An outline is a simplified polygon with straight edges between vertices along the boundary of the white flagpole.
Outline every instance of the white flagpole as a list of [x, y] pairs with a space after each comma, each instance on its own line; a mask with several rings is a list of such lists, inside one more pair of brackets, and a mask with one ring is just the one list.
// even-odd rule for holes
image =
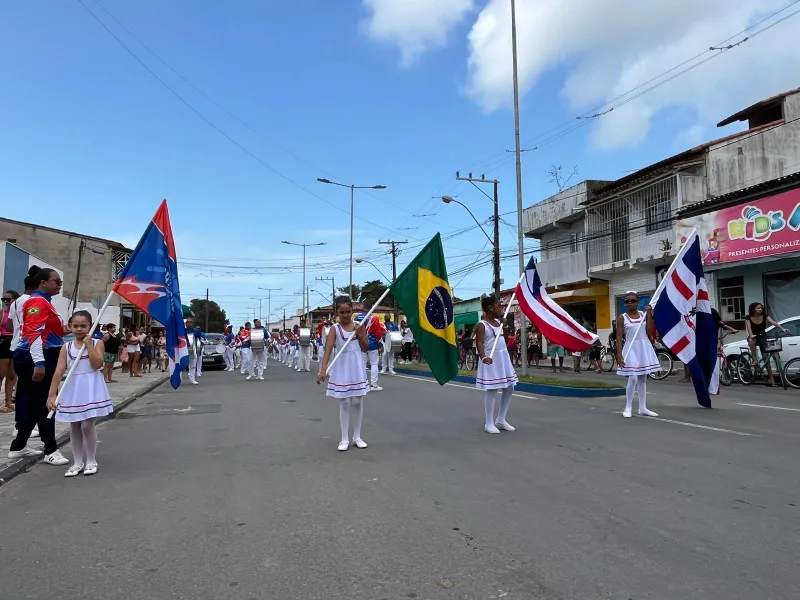
[[[101, 323], [101, 318], [108, 306], [114, 294], [113, 290], [109, 294], [104, 303], [99, 311], [97, 319], [93, 327], [91, 328], [88, 336], [91, 344], [91, 337]], [[59, 390], [56, 402], [56, 408], [58, 405], [58, 397], [66, 387], [79, 361], [77, 358], [71, 366], [68, 371], [65, 379]], [[55, 414], [55, 410], [51, 410], [48, 414], [48, 419], [53, 418]], [[81, 354], [82, 356], [83, 349], [82, 348]]]
[[[510, 298], [509, 302], [504, 312], [503, 318], [501, 322], [501, 334], [502, 336], [503, 325], [506, 320], [512, 304], [515, 298], [516, 287]], [[495, 336], [492, 348], [490, 353], [489, 358], [493, 358], [494, 353], [500, 336]], [[518, 281], [518, 286], [520, 282], [521, 283], [525, 276], [525, 271], [523, 273]], [[526, 318], [523, 313], [522, 319]]]
[[371, 316], [375, 310], [390, 292], [392, 288], [388, 287], [385, 291], [375, 303], [365, 316], [353, 333], [347, 340], [328, 366], [326, 372], [326, 377], [329, 373], [333, 365], [342, 353], [346, 347], [356, 336], [358, 328], [369, 322]]
[[[654, 308], [663, 290], [676, 267], [678, 261], [683, 255], [685, 249], [697, 234], [697, 229], [694, 228], [675, 257], [672, 263], [659, 284], [650, 301], [649, 305]], [[633, 340], [637, 338], [642, 327], [646, 321], [646, 313], [644, 318], [640, 321], [636, 329]], [[632, 348], [631, 343], [623, 357], [623, 361], [626, 360]], [[617, 336], [619, 340], [622, 337], [618, 331]]]

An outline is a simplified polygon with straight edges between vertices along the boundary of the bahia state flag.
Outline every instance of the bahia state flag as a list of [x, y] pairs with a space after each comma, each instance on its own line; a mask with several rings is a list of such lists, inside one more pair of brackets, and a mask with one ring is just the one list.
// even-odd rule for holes
[[179, 387], [181, 380], [181, 372], [188, 367], [189, 356], [180, 295], [175, 247], [166, 200], [163, 200], [125, 267], [114, 284], [113, 291], [165, 326], [166, 350], [169, 356], [170, 380], [174, 390]]
[[454, 320], [453, 297], [452, 290], [448, 282], [446, 267], [440, 234], [436, 235], [410, 263], [390, 287], [392, 294], [405, 314], [415, 339], [435, 378], [442, 385], [453, 379], [458, 373], [458, 352]]

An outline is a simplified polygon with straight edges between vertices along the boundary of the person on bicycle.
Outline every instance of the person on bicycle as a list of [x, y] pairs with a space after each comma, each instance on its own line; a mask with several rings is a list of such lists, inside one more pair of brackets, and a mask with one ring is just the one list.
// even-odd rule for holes
[[[748, 316], [744, 318], [748, 336], [747, 339], [751, 354], [754, 360], [756, 356], [756, 346], [760, 349], [762, 354], [766, 353], [767, 345], [766, 328], [768, 323], [787, 334], [790, 332], [780, 325], [765, 313], [763, 304], [757, 302], [749, 304], [748, 311]], [[775, 384], [771, 365], [771, 361], [767, 361], [766, 368], [768, 376], [768, 386], [773, 387]]]

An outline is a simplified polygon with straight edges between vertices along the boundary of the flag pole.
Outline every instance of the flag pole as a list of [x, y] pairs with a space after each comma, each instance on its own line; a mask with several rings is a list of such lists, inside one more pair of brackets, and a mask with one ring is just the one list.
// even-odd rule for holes
[[[89, 339], [91, 343], [91, 337], [96, 330], [100, 325], [102, 316], [107, 308], [115, 292], [111, 291], [98, 313], [97, 319], [94, 325], [90, 330], [89, 335]], [[79, 361], [77, 358], [70, 367], [68, 371], [65, 379], [59, 390], [56, 402], [56, 408], [58, 405], [58, 398], [66, 387]], [[53, 418], [55, 414], [55, 410], [51, 410], [48, 414], [47, 419]], [[81, 353], [82, 355], [83, 350], [82, 348]]]
[[354, 335], [351, 335], [347, 340], [328, 366], [326, 372], [326, 377], [330, 372], [331, 368], [336, 361], [350, 342], [350, 341], [356, 337], [355, 333], [359, 327], [363, 326], [365, 323], [369, 322], [369, 319], [375, 310], [390, 292], [391, 288], [389, 286], [374, 304], [365, 316], [359, 325], [354, 331]]
[[[503, 325], [506, 321], [507, 317], [516, 295], [516, 286], [514, 291], [511, 296], [509, 302], [504, 312], [503, 318], [501, 322], [501, 336], [502, 334], [502, 329]], [[491, 351], [488, 358], [493, 358], [494, 353], [500, 336], [495, 336], [495, 337]], [[522, 275], [521, 275], [517, 285], [521, 283], [525, 276], [525, 272], [523, 271]], [[524, 314], [522, 318], [525, 318]]]
[[[697, 233], [697, 229], [694, 227], [690, 234], [676, 255], [667, 271], [659, 284], [650, 301], [651, 308], [654, 308], [665, 286], [675, 269], [678, 261], [687, 245]], [[642, 327], [646, 321], [646, 315], [639, 323], [636, 329], [633, 340], [637, 338]], [[632, 348], [632, 344], [630, 344], [627, 351], [623, 357], [623, 361], [626, 360]]]

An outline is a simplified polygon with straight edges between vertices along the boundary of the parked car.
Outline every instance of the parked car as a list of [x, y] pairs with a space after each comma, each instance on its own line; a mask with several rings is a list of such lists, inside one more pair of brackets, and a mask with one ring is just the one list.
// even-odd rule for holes
[[[782, 350], [780, 356], [782, 363], [785, 364], [793, 358], [800, 357], [800, 316], [795, 316], [783, 320], [779, 322], [782, 327], [789, 330], [789, 334], [781, 334], [782, 346]], [[745, 338], [741, 340], [724, 344], [724, 350], [731, 364], [735, 363], [742, 351], [742, 349], [747, 347], [747, 342]], [[776, 331], [774, 325], [766, 329], [766, 334], [768, 338], [776, 338]]]
[[224, 355], [217, 350], [218, 345], [224, 343], [224, 335], [220, 333], [206, 333], [207, 343], [203, 346], [202, 361], [203, 369], [225, 368]]

